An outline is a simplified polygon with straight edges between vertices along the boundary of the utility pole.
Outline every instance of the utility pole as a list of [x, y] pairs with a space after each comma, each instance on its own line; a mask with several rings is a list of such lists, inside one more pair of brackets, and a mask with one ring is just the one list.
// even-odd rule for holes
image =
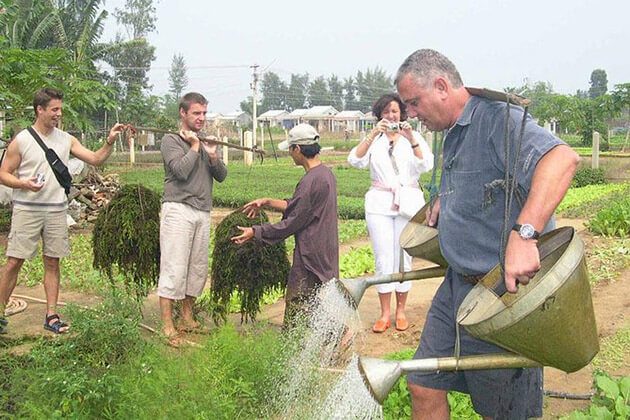
[[259, 65], [255, 64], [249, 67], [253, 69], [253, 80], [250, 85], [253, 92], [252, 96], [253, 100], [253, 113], [252, 117], [253, 121], [253, 145], [256, 146], [257, 142], [256, 135], [257, 137], [257, 91], [258, 75], [257, 70]]

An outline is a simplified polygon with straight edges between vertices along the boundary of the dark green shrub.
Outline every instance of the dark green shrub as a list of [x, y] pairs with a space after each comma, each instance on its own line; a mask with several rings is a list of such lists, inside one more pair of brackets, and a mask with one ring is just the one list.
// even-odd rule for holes
[[364, 208], [364, 202], [363, 198], [358, 198], [343, 196], [338, 196], [338, 217], [341, 219], [364, 219], [365, 215]]
[[588, 223], [589, 230], [597, 234], [608, 236], [616, 236], [624, 238], [630, 236], [630, 197], [623, 197], [614, 201], [608, 206], [600, 210]]
[[571, 187], [576, 188], [585, 187], [583, 186], [598, 184], [604, 184], [607, 182], [605, 178], [603, 169], [599, 168], [598, 169], [594, 169], [587, 167], [582, 167], [577, 170], [572, 182]]

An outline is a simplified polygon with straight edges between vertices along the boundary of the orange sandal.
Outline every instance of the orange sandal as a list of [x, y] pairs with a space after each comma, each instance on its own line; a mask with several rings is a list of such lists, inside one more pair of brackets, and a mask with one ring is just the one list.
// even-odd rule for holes
[[409, 328], [409, 324], [407, 320], [408, 319], [401, 318], [397, 318], [396, 321], [395, 326], [396, 330], [400, 331], [404, 331], [408, 329]]
[[386, 331], [391, 325], [390, 321], [385, 322], [380, 319], [378, 319], [375, 323], [372, 328], [373, 333], [382, 333]]

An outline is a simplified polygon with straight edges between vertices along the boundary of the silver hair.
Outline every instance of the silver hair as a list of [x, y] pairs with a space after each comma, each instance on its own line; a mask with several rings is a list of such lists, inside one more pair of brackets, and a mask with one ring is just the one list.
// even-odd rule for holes
[[396, 86], [408, 74], [413, 75], [419, 83], [425, 86], [438, 76], [446, 77], [454, 88], [459, 88], [463, 86], [461, 77], [454, 64], [446, 57], [437, 51], [429, 49], [420, 49], [408, 56], [398, 70], [395, 81]]

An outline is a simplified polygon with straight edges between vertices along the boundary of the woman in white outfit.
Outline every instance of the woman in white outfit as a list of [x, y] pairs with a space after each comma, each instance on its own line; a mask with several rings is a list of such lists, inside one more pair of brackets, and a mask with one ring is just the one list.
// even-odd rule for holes
[[[382, 95], [373, 106], [372, 111], [379, 122], [358, 145], [352, 149], [348, 157], [348, 162], [353, 166], [359, 168], [369, 168], [372, 185], [365, 196], [365, 210], [367, 226], [375, 257], [376, 274], [381, 275], [394, 273], [400, 271], [401, 260], [400, 253], [403, 252], [404, 271], [411, 270], [411, 256], [400, 249], [399, 240], [401, 232], [410, 219], [425, 203], [424, 196], [418, 184], [420, 174], [433, 169], [433, 154], [420, 133], [413, 131], [411, 126], [406, 120], [405, 105], [396, 93]], [[396, 291], [396, 304], [395, 325], [396, 329], [402, 331], [407, 329], [409, 325], [405, 313], [405, 306], [408, 292], [412, 283], [406, 282], [377, 285], [381, 308], [381, 315], [372, 328], [374, 332], [381, 333], [391, 326], [390, 309], [391, 292]]]

